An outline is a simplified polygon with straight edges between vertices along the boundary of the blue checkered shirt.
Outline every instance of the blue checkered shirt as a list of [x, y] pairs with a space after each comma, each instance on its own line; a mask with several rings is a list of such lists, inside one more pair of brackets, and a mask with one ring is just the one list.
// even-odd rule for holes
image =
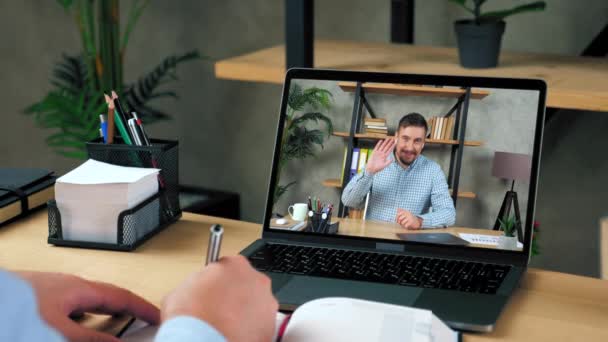
[[342, 203], [347, 206], [360, 209], [364, 207], [367, 194], [370, 194], [367, 211], [365, 219], [392, 222], [396, 222], [397, 210], [399, 208], [407, 210], [423, 220], [422, 228], [434, 228], [450, 226], [454, 224], [456, 215], [453, 201], [450, 195], [445, 176], [441, 168], [437, 163], [420, 154], [406, 170], [395, 159], [394, 154], [391, 154], [392, 163], [382, 170], [370, 176], [365, 170], [351, 179], [342, 193]]

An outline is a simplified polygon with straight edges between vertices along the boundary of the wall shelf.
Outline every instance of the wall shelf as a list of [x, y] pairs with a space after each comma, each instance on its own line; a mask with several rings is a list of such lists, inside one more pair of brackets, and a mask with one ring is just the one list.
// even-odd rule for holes
[[[392, 136], [380, 134], [368, 133], [356, 133], [354, 138], [363, 139], [376, 140], [380, 140], [385, 139]], [[456, 140], [446, 140], [430, 139], [426, 139], [425, 143], [428, 144], [453, 145], [458, 145], [460, 141]], [[479, 141], [464, 141], [464, 146], [469, 146], [474, 147], [483, 145], [483, 142]], [[349, 132], [334, 131], [332, 135], [340, 137], [349, 138]]]
[[[388, 84], [381, 84], [365, 83], [362, 86], [366, 93], [372, 93], [398, 95], [421, 96], [439, 97], [448, 98], [459, 98], [465, 93], [465, 89], [410, 85]], [[471, 89], [471, 99], [482, 99], [489, 95], [489, 91], [478, 89]], [[349, 92], [353, 92], [356, 90], [357, 82], [339, 82], [338, 85], [344, 91]]]
[[[457, 48], [375, 42], [316, 40], [314, 44], [314, 67], [328, 69], [389, 72], [421, 74], [464, 76], [475, 76], [543, 79], [547, 84], [547, 107], [608, 112], [608, 83], [605, 76], [608, 72], [608, 59], [603, 58], [568, 56], [550, 54], [501, 52], [499, 67], [484, 69], [467, 69], [459, 66]], [[225, 79], [283, 84], [285, 74], [285, 45], [278, 45], [242, 55], [217, 61], [215, 65], [215, 76], [220, 79]]]

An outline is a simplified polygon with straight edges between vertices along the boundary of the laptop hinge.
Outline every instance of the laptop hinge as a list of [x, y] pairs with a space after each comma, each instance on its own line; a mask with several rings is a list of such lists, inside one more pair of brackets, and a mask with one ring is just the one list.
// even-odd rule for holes
[[397, 252], [404, 252], [405, 250], [404, 246], [399, 244], [383, 243], [378, 242], [377, 244], [376, 242], [376, 249], [379, 250]]

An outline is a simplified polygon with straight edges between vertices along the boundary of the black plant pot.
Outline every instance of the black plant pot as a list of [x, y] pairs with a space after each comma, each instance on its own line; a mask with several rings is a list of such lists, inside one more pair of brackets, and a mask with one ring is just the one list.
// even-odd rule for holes
[[459, 20], [454, 23], [457, 39], [459, 52], [460, 64], [466, 68], [488, 68], [497, 67], [502, 36], [505, 29], [505, 21], [487, 20], [482, 21], [477, 25], [474, 20]]

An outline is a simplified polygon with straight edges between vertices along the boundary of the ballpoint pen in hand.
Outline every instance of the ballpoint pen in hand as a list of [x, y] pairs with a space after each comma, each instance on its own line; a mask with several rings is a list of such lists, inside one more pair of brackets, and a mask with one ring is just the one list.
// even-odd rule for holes
[[206, 265], [212, 262], [216, 262], [219, 258], [221, 244], [223, 233], [223, 228], [220, 224], [215, 224], [211, 226], [210, 231], [209, 243], [207, 252]]

